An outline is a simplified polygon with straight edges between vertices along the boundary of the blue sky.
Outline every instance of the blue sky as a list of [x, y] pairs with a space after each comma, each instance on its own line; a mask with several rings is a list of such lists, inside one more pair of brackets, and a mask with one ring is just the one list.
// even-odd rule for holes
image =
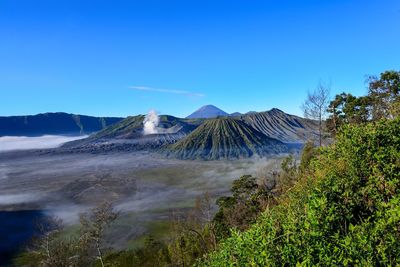
[[278, 0], [274, 1], [224, 0], [128, 1], [0, 0], [0, 115], [17, 115], [56, 111], [105, 116], [124, 116], [146, 112], [151, 109], [178, 116], [185, 116], [202, 105], [213, 104], [229, 112], [261, 111], [276, 107], [290, 113], [301, 115], [300, 106], [309, 89], [313, 89], [321, 79], [332, 83], [332, 95], [344, 91], [359, 95], [366, 93], [365, 74], [378, 74], [387, 69], [400, 69], [400, 0], [369, 1], [333, 0]]

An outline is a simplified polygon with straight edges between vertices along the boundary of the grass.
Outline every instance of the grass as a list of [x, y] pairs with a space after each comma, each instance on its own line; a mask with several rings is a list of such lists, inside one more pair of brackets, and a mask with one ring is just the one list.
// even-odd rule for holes
[[153, 221], [147, 223], [147, 232], [133, 240], [129, 241], [127, 245], [127, 249], [136, 249], [142, 247], [143, 247], [145, 241], [148, 236], [150, 235], [156, 239], [154, 240], [165, 240], [172, 227], [170, 221]]

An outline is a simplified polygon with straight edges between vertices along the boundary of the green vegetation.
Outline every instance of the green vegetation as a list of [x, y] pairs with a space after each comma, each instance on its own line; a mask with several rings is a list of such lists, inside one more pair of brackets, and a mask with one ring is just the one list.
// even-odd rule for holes
[[[152, 236], [148, 236], [144, 238], [144, 245], [133, 250], [119, 251], [112, 251], [104, 258], [105, 266], [191, 266], [200, 257], [208, 252], [215, 250], [217, 243], [214, 232], [214, 225], [212, 221], [212, 207], [211, 198], [208, 194], [204, 194], [204, 196], [196, 200], [195, 208], [187, 212], [177, 211], [172, 214], [169, 229], [169, 234], [161, 239], [156, 239]], [[95, 264], [99, 264], [98, 260]]]
[[348, 124], [358, 124], [365, 123], [382, 119], [391, 119], [398, 116], [400, 113], [400, 72], [392, 71], [386, 71], [381, 74], [379, 78], [372, 76], [369, 79], [369, 90], [367, 96], [356, 97], [347, 93], [343, 93], [335, 96], [335, 97], [330, 103], [328, 110], [330, 114], [329, 118], [327, 120], [327, 129], [334, 135], [337, 133], [341, 126]]
[[104, 267], [104, 255], [106, 250], [103, 245], [104, 241], [104, 234], [106, 230], [117, 218], [119, 214], [113, 210], [112, 205], [108, 202], [102, 202], [89, 213], [82, 213], [80, 219], [80, 227], [76, 234], [65, 236], [63, 229], [63, 225], [61, 221], [57, 219], [50, 219], [39, 226], [42, 233], [31, 245], [27, 251], [18, 257], [15, 261], [15, 265], [20, 266], [55, 266], [59, 267], [80, 266], [90, 266], [97, 262]]
[[202, 266], [246, 266], [319, 265], [395, 266], [400, 263], [400, 160], [400, 119], [389, 121], [382, 121], [364, 126], [346, 126], [338, 136], [336, 143], [332, 147], [321, 149], [318, 157], [312, 161], [306, 172], [300, 174], [299, 180], [291, 190], [279, 199], [278, 205], [267, 209], [258, 220], [248, 231], [241, 233], [234, 229], [231, 237], [224, 242], [218, 251], [210, 255], [197, 265]]
[[148, 233], [144, 234], [141, 236], [135, 239], [131, 240], [127, 247], [128, 250], [134, 250], [139, 249], [145, 247], [147, 240], [150, 238], [157, 240], [157, 242], [161, 242], [163, 243], [167, 241], [170, 231], [171, 233], [172, 227], [172, 223], [168, 220], [164, 220], [166, 221], [151, 221], [146, 224], [147, 230], [148, 228]]

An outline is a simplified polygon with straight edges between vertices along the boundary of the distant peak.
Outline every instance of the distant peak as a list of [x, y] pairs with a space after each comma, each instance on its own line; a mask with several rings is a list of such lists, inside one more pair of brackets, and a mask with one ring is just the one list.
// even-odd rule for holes
[[219, 108], [213, 105], [209, 104], [210, 105], [205, 105], [199, 108], [198, 110], [215, 109], [221, 110]]
[[238, 112], [233, 112], [235, 113], [231, 113], [230, 116], [233, 117], [237, 117], [242, 115], [242, 113]]
[[193, 118], [191, 119], [198, 118], [214, 118], [220, 116], [228, 116], [229, 114], [224, 111], [213, 105], [205, 105], [200, 108], [187, 117], [188, 118]]

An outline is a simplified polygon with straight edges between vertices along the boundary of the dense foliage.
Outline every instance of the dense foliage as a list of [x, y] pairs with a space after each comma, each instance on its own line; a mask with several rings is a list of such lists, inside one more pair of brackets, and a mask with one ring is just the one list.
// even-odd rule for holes
[[244, 231], [250, 224], [254, 222], [258, 214], [262, 209], [262, 203], [260, 200], [265, 198], [261, 197], [263, 193], [258, 186], [256, 178], [249, 175], [245, 175], [233, 182], [232, 190], [232, 195], [220, 197], [217, 201], [219, 207], [219, 211], [216, 214], [213, 220], [215, 224], [215, 229], [217, 237], [220, 240], [230, 236], [230, 228], [236, 228]]
[[369, 77], [368, 81], [369, 85], [368, 90], [368, 94], [365, 96], [356, 97], [348, 93], [343, 93], [336, 95], [329, 105], [328, 111], [330, 115], [326, 123], [328, 130], [335, 135], [341, 126], [347, 124], [357, 124], [380, 120], [381, 119], [391, 119], [400, 115], [400, 72], [396, 71], [386, 71], [381, 74], [379, 78], [374, 76]]
[[321, 153], [316, 160], [312, 160], [307, 170], [299, 174], [299, 180], [293, 188], [279, 200], [279, 204], [264, 211], [258, 222], [245, 232], [233, 231], [233, 236], [225, 240], [217, 252], [211, 254], [201, 261], [197, 266], [273, 266], [292, 265], [307, 266], [311, 265], [376, 266], [397, 266], [400, 262], [400, 119], [389, 121], [381, 121], [361, 126], [345, 126], [338, 136], [335, 144], [330, 147], [321, 149]]

